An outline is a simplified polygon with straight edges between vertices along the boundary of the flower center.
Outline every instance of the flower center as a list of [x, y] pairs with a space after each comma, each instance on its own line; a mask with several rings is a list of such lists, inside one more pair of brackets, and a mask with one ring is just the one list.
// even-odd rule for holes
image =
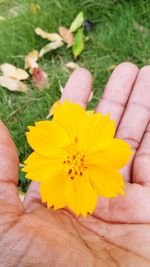
[[81, 155], [80, 153], [70, 153], [72, 154], [68, 154], [66, 158], [63, 163], [64, 163], [65, 167], [65, 170], [70, 179], [74, 179], [77, 176], [81, 176], [83, 175], [85, 170], [87, 167], [86, 163], [85, 162], [85, 155]]

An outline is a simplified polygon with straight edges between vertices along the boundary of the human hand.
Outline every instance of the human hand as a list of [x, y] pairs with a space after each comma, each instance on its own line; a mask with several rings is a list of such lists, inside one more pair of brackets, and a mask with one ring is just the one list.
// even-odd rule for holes
[[[23, 204], [18, 196], [16, 187], [17, 183], [18, 159], [15, 147], [7, 130], [1, 122], [0, 125], [0, 253], [1, 267], [10, 266], [46, 266], [63, 266], [67, 267], [79, 266], [88, 267], [99, 266], [104, 267], [123, 266], [138, 266], [143, 267], [150, 266], [150, 206], [149, 202], [150, 198], [149, 176], [150, 171], [149, 156], [150, 143], [149, 128], [148, 124], [150, 116], [150, 91], [148, 91], [150, 80], [149, 75], [150, 67], [145, 67], [139, 71], [133, 64], [125, 63], [118, 66], [112, 75], [106, 87], [104, 96], [96, 109], [97, 112], [110, 113], [112, 118], [116, 121], [117, 129], [116, 136], [125, 140], [130, 143], [135, 152], [134, 158], [130, 164], [123, 169], [123, 176], [127, 183], [126, 188], [126, 196], [112, 199], [100, 199], [93, 216], [88, 216], [85, 220], [81, 217], [75, 217], [67, 210], [52, 211], [43, 206], [40, 197], [37, 183], [32, 182]], [[89, 72], [83, 69], [77, 69], [70, 78], [66, 86], [62, 99], [68, 98], [70, 101], [77, 102], [85, 107], [90, 93], [92, 80]]]

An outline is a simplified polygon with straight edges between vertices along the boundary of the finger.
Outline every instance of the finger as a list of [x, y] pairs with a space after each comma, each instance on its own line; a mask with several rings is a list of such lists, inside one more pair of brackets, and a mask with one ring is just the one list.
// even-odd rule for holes
[[[116, 136], [128, 142], [131, 146], [133, 151], [136, 151], [138, 148], [142, 138], [145, 130], [148, 124], [150, 117], [150, 92], [149, 88], [150, 80], [150, 66], [146, 66], [141, 69], [139, 73], [135, 84], [125, 111], [122, 118], [117, 131]], [[126, 181], [130, 180], [129, 179], [131, 168], [131, 162], [124, 168], [123, 173]]]
[[150, 121], [149, 123], [144, 134], [141, 144], [136, 154], [136, 156], [134, 160], [133, 169], [133, 182], [136, 183], [150, 186]]
[[[62, 102], [66, 99], [67, 99], [71, 102], [75, 102], [81, 105], [85, 108], [89, 98], [91, 92], [92, 86], [92, 78], [91, 74], [87, 69], [81, 68], [77, 68], [72, 74], [69, 79], [64, 89], [61, 99]], [[24, 200], [24, 205], [26, 209], [26, 210], [30, 211], [42, 205], [39, 190], [39, 183], [33, 182], [31, 182], [31, 184], [27, 193]]]
[[138, 73], [138, 69], [134, 64], [130, 63], [123, 63], [119, 65], [118, 65], [113, 72], [107, 84], [103, 95], [96, 109], [96, 112], [100, 112], [104, 115], [109, 113], [111, 116], [111, 118], [115, 120], [116, 124], [116, 126], [119, 124], [120, 120], [125, 109], [125, 107], [129, 97]]
[[72, 74], [69, 79], [64, 89], [63, 93], [61, 97], [61, 101], [63, 101], [66, 99], [67, 99], [71, 102], [75, 102], [79, 104], [85, 108], [89, 99], [92, 88], [92, 76], [90, 72], [86, 69], [78, 67]]
[[0, 122], [0, 199], [1, 203], [6, 204], [15, 205], [20, 212], [24, 212], [24, 208], [22, 203], [19, 197], [17, 188], [18, 178], [18, 168], [19, 164], [17, 152], [16, 148], [7, 129], [1, 121]]

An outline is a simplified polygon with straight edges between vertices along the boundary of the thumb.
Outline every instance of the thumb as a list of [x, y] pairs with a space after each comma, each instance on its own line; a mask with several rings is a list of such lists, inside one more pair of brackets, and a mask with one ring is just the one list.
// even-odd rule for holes
[[7, 203], [13, 205], [14, 205], [21, 211], [23, 211], [23, 205], [20, 199], [19, 198], [17, 189], [18, 177], [18, 171], [19, 161], [16, 148], [9, 133], [9, 132], [2, 122], [1, 120], [0, 123], [0, 203]]

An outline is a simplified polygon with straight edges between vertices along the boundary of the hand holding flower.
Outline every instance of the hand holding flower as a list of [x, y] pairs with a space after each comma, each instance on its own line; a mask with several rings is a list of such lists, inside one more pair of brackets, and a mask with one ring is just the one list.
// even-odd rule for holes
[[[149, 158], [150, 142], [149, 130], [150, 106], [150, 93], [149, 88], [150, 80], [149, 75], [150, 67], [148, 66], [143, 68], [139, 71], [133, 64], [125, 63], [118, 66], [112, 75], [106, 87], [103, 98], [97, 107], [95, 112], [100, 112], [104, 115], [111, 114], [111, 119], [115, 120], [117, 129], [116, 134], [116, 139], [122, 139], [129, 143], [134, 152], [133, 159], [122, 171], [123, 178], [126, 184], [125, 191], [125, 196], [120, 196], [113, 198], [106, 198], [100, 197], [96, 209], [92, 215], [88, 215], [85, 219], [81, 216], [77, 217], [65, 209], [56, 210], [48, 209], [43, 206], [39, 192], [39, 184], [36, 182], [32, 182], [26, 196], [24, 203], [21, 202], [17, 193], [17, 173], [18, 159], [15, 147], [7, 130], [4, 125], [0, 123], [0, 234], [0, 252], [1, 266], [47, 266], [111, 266], [120, 265], [124, 267], [129, 266], [139, 266], [146, 267], [150, 265], [150, 195], [149, 178], [150, 170]], [[88, 71], [81, 69], [77, 69], [72, 75], [67, 84], [61, 100], [69, 99], [70, 102], [75, 102], [81, 104], [84, 108], [90, 94], [91, 86], [91, 76]], [[86, 210], [79, 210], [82, 214]], [[34, 126], [30, 132], [34, 131]]]

